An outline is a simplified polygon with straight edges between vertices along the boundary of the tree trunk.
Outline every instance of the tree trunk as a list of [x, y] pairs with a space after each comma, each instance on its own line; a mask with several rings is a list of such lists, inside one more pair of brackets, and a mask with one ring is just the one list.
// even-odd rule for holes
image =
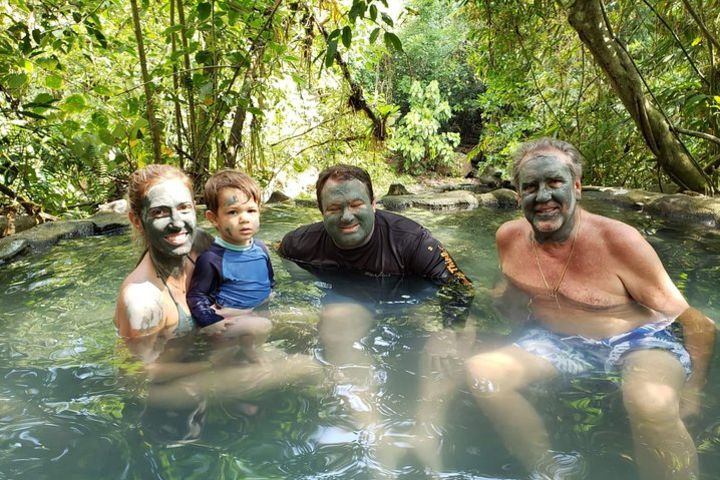
[[188, 112], [187, 116], [189, 129], [190, 156], [193, 162], [190, 166], [190, 173], [193, 178], [196, 178], [200, 171], [196, 165], [198, 152], [197, 123], [197, 117], [195, 109], [195, 101], [192, 81], [190, 57], [188, 51], [188, 44], [187, 27], [185, 19], [183, 0], [177, 0], [177, 7], [178, 19], [181, 25], [180, 35], [183, 52], [183, 61], [184, 71], [182, 77], [183, 83], [187, 90], [187, 94]]
[[161, 134], [154, 114], [153, 91], [153, 86], [148, 71], [139, 14], [137, 0], [130, 0], [131, 5], [134, 29], [137, 45], [143, 84], [146, 98], [146, 115], [150, 127], [152, 138], [154, 157], [155, 163], [162, 163], [161, 140]]
[[606, 21], [600, 0], [577, 0], [570, 6], [569, 21], [605, 73], [615, 93], [620, 99], [640, 131], [647, 146], [652, 152], [663, 171], [669, 175], [672, 180], [682, 188], [702, 192], [712, 190], [712, 186], [700, 168], [696, 166], [672, 130], [672, 126], [662, 113], [649, 100], [645, 95], [642, 79], [632, 60], [626, 52], [615, 40], [609, 26]]
[[[180, 104], [180, 79], [178, 71], [177, 63], [173, 62], [172, 72], [173, 70], [173, 100], [176, 128], [176, 136], [177, 146], [176, 150], [178, 154], [180, 168], [184, 170], [183, 147], [183, 138], [182, 138], [184, 127], [183, 123], [182, 110]], [[177, 48], [177, 41], [176, 32], [171, 33], [171, 51], [173, 58], [176, 58]], [[175, 0], [170, 0], [170, 26], [176, 25], [175, 18]]]

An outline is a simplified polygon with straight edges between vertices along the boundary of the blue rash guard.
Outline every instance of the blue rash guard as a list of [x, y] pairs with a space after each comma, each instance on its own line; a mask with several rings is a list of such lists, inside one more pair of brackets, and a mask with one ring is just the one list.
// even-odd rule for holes
[[248, 247], [240, 247], [228, 243], [217, 237], [211, 247], [197, 259], [187, 299], [194, 320], [202, 328], [224, 319], [211, 307], [215, 306], [242, 309], [252, 309], [267, 299], [274, 284], [274, 274], [267, 248], [263, 242], [256, 240]]

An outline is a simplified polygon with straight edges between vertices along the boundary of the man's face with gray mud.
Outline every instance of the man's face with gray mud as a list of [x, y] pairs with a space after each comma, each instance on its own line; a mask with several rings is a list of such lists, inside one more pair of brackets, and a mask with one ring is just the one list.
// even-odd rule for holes
[[154, 185], [146, 192], [143, 204], [141, 220], [145, 236], [151, 249], [156, 253], [165, 256], [182, 256], [190, 253], [196, 228], [196, 216], [192, 194], [184, 183], [180, 180], [173, 179], [162, 181]]
[[374, 202], [370, 197], [366, 185], [358, 179], [337, 181], [329, 180], [323, 187], [321, 194], [323, 221], [326, 230], [331, 237], [336, 246], [342, 249], [350, 249], [360, 247], [368, 242], [373, 232], [375, 219]]
[[570, 164], [570, 160], [564, 153], [553, 150], [531, 153], [531, 157], [522, 162], [519, 172], [519, 192], [520, 204], [525, 217], [532, 225], [536, 238], [539, 242], [548, 241], [563, 241], [568, 238], [574, 227], [576, 219], [574, 215], [580, 195], [580, 180], [574, 178]]

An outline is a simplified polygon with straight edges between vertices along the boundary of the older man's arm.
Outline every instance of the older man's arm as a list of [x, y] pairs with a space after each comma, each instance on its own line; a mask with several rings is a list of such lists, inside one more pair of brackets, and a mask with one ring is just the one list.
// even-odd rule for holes
[[705, 316], [702, 312], [692, 307], [689, 307], [679, 315], [676, 320], [682, 326], [684, 345], [691, 358], [693, 366], [693, 372], [686, 384], [683, 391], [682, 415], [685, 416], [698, 413], [700, 405], [700, 393], [707, 380], [707, 374], [715, 345], [716, 327], [714, 321]]
[[617, 255], [623, 266], [621, 279], [633, 299], [646, 306], [663, 313], [674, 319], [681, 325], [683, 333], [683, 343], [691, 358], [693, 371], [684, 388], [681, 408], [683, 416], [698, 413], [700, 404], [700, 393], [705, 383], [715, 343], [715, 323], [696, 309], [690, 306], [670, 278], [652, 246], [632, 227], [623, 226], [624, 231], [615, 236], [618, 250], [624, 253]]

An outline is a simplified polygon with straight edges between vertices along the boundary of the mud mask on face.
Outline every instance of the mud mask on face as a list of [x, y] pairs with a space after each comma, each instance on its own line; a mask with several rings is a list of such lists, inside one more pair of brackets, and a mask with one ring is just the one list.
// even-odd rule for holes
[[145, 235], [151, 249], [156, 256], [180, 256], [187, 255], [191, 249], [196, 226], [196, 217], [191, 193], [181, 180], [167, 180], [159, 183], [151, 187], [145, 194], [142, 216], [142, 222]]
[[578, 196], [574, 177], [567, 161], [559, 156], [549, 155], [538, 155], [524, 162], [520, 170], [519, 181], [521, 206], [525, 217], [532, 224], [537, 241], [563, 241], [567, 239], [575, 225], [575, 213]]
[[374, 228], [375, 216], [373, 205], [366, 186], [361, 181], [355, 179], [347, 181], [328, 181], [323, 188], [321, 196], [323, 208], [323, 222], [326, 230], [337, 247], [343, 249], [356, 248], [365, 244], [369, 241]]

